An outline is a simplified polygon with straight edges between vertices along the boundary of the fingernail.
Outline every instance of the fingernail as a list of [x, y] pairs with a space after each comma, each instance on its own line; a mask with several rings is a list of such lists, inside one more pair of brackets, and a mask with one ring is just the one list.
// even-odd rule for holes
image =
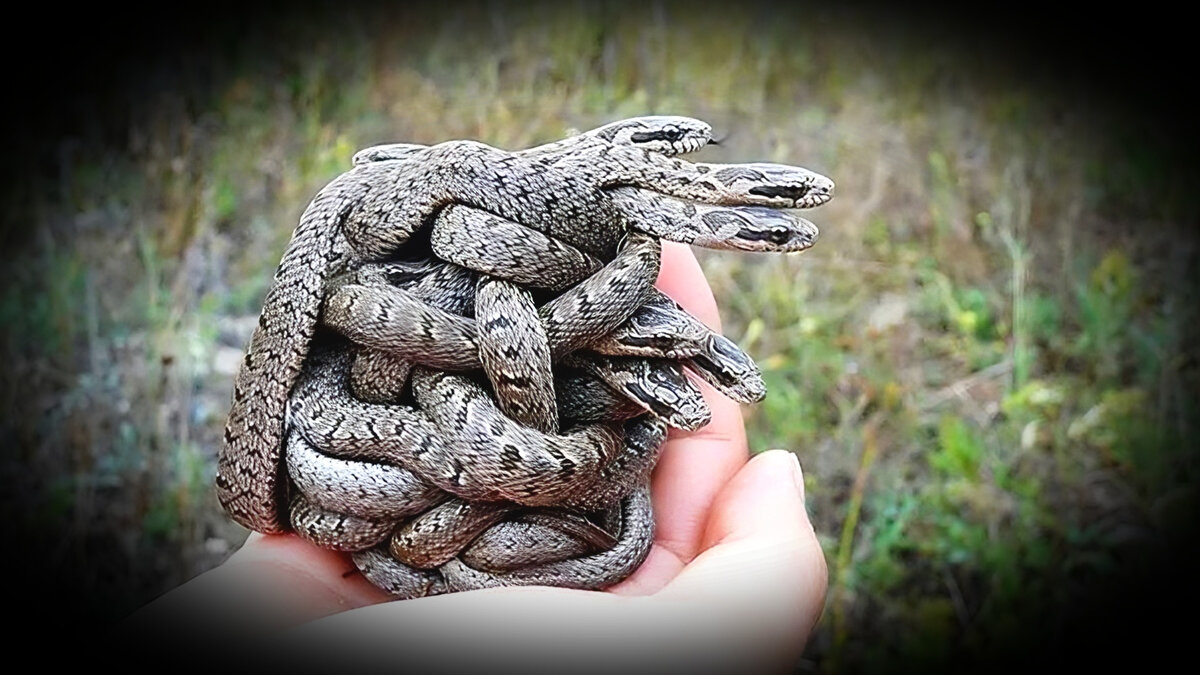
[[[799, 494], [802, 501], [805, 497], [805, 490], [803, 474], [799, 461], [798, 455], [794, 452], [784, 449], [776, 448], [769, 451], [772, 455], [786, 454], [789, 459], [791, 477], [795, 488]], [[782, 466], [774, 470], [776, 475], [775, 480], [779, 480], [778, 474], [782, 472]]]
[[803, 474], [798, 455], [793, 452], [789, 452], [793, 465], [793, 478], [797, 490], [802, 500], [805, 498], [805, 490]]

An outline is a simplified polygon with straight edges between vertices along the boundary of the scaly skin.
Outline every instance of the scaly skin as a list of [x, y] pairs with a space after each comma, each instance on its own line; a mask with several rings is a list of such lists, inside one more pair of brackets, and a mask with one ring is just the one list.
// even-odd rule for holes
[[[505, 260], [492, 256], [484, 232], [510, 228], [509, 240], [519, 241], [523, 227], [542, 234], [540, 247], [555, 253], [537, 258], [544, 266], [538, 273], [511, 281], [559, 290], [588, 278], [538, 310], [509, 282], [483, 281], [474, 312], [481, 323], [503, 317], [520, 304], [528, 315], [520, 327], [548, 349], [532, 377], [526, 348], [506, 355], [501, 345], [516, 339], [508, 332], [468, 359], [460, 347], [487, 340], [466, 312], [437, 306], [439, 298], [459, 303], [462, 293], [413, 293], [405, 313], [428, 338], [403, 356], [365, 350], [355, 364], [355, 391], [381, 402], [399, 397], [412, 360], [430, 359], [443, 349], [451, 363], [434, 365], [455, 369], [455, 359], [471, 361], [464, 368], [486, 367], [507, 415], [493, 414], [467, 379], [419, 371], [413, 387], [426, 415], [391, 405], [381, 420], [372, 416], [379, 408], [342, 409], [349, 397], [346, 383], [310, 377], [307, 398], [298, 388], [291, 420], [304, 435], [343, 436], [346, 457], [370, 460], [369, 441], [385, 441], [388, 462], [402, 457], [427, 470], [438, 488], [478, 493], [508, 485], [493, 494], [531, 504], [594, 504], [585, 490], [627, 494], [633, 476], [644, 482], [657, 454], [644, 452], [620, 461], [619, 447], [588, 442], [556, 446], [557, 419], [549, 364], [610, 334], [646, 302], [657, 271], [657, 236], [707, 246], [781, 251], [806, 249], [816, 237], [815, 226], [767, 207], [812, 207], [829, 198], [833, 183], [796, 167], [763, 164], [726, 166], [690, 164], [661, 155], [697, 149], [710, 133], [681, 119], [645, 132], [645, 122], [625, 121], [525, 153], [508, 153], [474, 142], [450, 142], [427, 148], [399, 146], [355, 157], [357, 166], [321, 191], [305, 213], [280, 266], [238, 381], [218, 470], [218, 494], [229, 513], [242, 524], [267, 533], [287, 530], [280, 506], [287, 499], [280, 456], [284, 407], [308, 355], [327, 287], [326, 321], [345, 333], [360, 329], [365, 317], [394, 316], [369, 284], [354, 283], [354, 267], [404, 252], [410, 237], [432, 221], [434, 252], [492, 276], [516, 275], [534, 247], [522, 248]], [[494, 450], [495, 440], [471, 446], [485, 427], [496, 428], [512, 416], [541, 432], [524, 440], [530, 452], [507, 464], [477, 464], [477, 475], [430, 434], [453, 438], [480, 457]], [[351, 521], [312, 502], [312, 486], [292, 497], [291, 522], [309, 538], [323, 537], [324, 527], [348, 528]], [[583, 583], [589, 561], [555, 561], [537, 573], [503, 572], [506, 584], [572, 574], [573, 583]], [[705, 416], [688, 412], [682, 382], [668, 382], [664, 389], [677, 416], [666, 415], [678, 426], [693, 427]], [[687, 357], [716, 373], [709, 380], [731, 388], [731, 367], [712, 365], [712, 355], [732, 356], [710, 346]], [[621, 561], [610, 560], [605, 575], [632, 559], [627, 541], [649, 539], [637, 522], [652, 521], [647, 511], [627, 523]], [[653, 254], [612, 259], [626, 236], [647, 251], [630, 228], [648, 231]], [[491, 584], [501, 577], [482, 577], [448, 563], [449, 588]], [[417, 574], [402, 583], [417, 593], [435, 592], [440, 583]], [[538, 469], [537, 453], [553, 447], [566, 453]], [[556, 487], [545, 488], [544, 468], [569, 479]], [[292, 470], [305, 483], [304, 451], [297, 451]], [[498, 556], [484, 546], [470, 554], [480, 561]], [[351, 337], [373, 340], [386, 333], [363, 330]], [[363, 552], [364, 565], [377, 571], [382, 563]], [[340, 270], [351, 270], [347, 280], [329, 285]], [[462, 424], [453, 419], [462, 417], [492, 421]], [[340, 392], [336, 398], [311, 396], [316, 392]], [[388, 385], [368, 391], [377, 379]], [[613, 482], [613, 471], [629, 474]], [[359, 547], [373, 535], [354, 539]], [[588, 357], [610, 365], [614, 359]], [[527, 432], [506, 430], [499, 437]]]

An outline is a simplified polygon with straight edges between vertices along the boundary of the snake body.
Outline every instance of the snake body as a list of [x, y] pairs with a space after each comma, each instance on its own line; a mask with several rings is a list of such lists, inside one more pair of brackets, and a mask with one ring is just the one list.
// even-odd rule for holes
[[[643, 559], [654, 527], [645, 486], [669, 425], [691, 429], [708, 422], [708, 410], [682, 365], [739, 402], [762, 398], [761, 378], [749, 357], [654, 290], [661, 238], [706, 246], [761, 251], [796, 251], [813, 245], [814, 225], [777, 209], [816, 206], [831, 197], [832, 181], [799, 167], [770, 164], [717, 165], [690, 163], [672, 157], [707, 144], [712, 130], [698, 119], [657, 117], [626, 120], [516, 154], [471, 141], [375, 146], [355, 154], [354, 167], [321, 190], [306, 210], [282, 259], [238, 377], [218, 467], [217, 494], [231, 517], [251, 529], [271, 533], [293, 529], [322, 546], [352, 551], [362, 573], [375, 583], [404, 597], [499, 584], [546, 583], [598, 588], [628, 574]], [[360, 346], [354, 351], [339, 350], [337, 334]], [[402, 259], [431, 252], [444, 262]]]

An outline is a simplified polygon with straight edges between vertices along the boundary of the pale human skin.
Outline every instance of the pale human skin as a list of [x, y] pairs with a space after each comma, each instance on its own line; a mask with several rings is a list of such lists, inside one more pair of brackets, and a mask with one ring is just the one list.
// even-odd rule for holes
[[[652, 496], [656, 518], [655, 542], [645, 563], [628, 579], [605, 592], [536, 587], [489, 589], [395, 602], [357, 573], [346, 555], [318, 548], [293, 535], [269, 536], [254, 534], [223, 564], [178, 587], [133, 614], [114, 630], [115, 644], [134, 657], [167, 651], [173, 657], [210, 659], [216, 664], [298, 665], [325, 671], [380, 665], [392, 670], [482, 668], [490, 671], [537, 667], [568, 671], [667, 668], [671, 671], [787, 672], [796, 663], [823, 608], [827, 585], [826, 561], [805, 510], [802, 474], [795, 453], [771, 449], [750, 459], [740, 406], [699, 382], [714, 416], [711, 424], [695, 432], [672, 432], [653, 477]], [[658, 287], [718, 332], [721, 322], [714, 298], [690, 247], [665, 241]]]

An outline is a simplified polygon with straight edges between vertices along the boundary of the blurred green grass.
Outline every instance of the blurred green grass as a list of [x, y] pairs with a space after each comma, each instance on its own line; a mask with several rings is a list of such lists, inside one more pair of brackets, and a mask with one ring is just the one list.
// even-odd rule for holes
[[302, 210], [319, 187], [346, 168], [355, 149], [378, 142], [476, 138], [501, 147], [525, 147], [620, 117], [652, 113], [688, 114], [712, 121], [724, 143], [699, 155], [709, 161], [780, 161], [808, 166], [837, 180], [837, 198], [807, 215], [823, 229], [818, 246], [798, 257], [698, 251], [721, 307], [727, 333], [762, 364], [770, 396], [746, 412], [753, 450], [783, 447], [798, 453], [806, 471], [809, 507], [832, 570], [828, 605], [800, 669], [825, 672], [880, 671], [897, 662], [935, 668], [1051, 638], [1064, 611], [1105, 579], [1171, 555], [1196, 514], [1195, 388], [1196, 250], [1175, 233], [1195, 215], [1162, 155], [1128, 152], [1132, 123], [1047, 92], [983, 60], [838, 21], [839, 15], [701, 14], [673, 23], [658, 3], [636, 18], [605, 5], [529, 8], [488, 4], [451, 16], [396, 9], [370, 18], [336, 15], [284, 25], [277, 35], [218, 54], [224, 78], [180, 78], [141, 107], [122, 146], [65, 138], [58, 183], [38, 192], [30, 253], [5, 270], [0, 315], [4, 325], [6, 437], [16, 441], [4, 473], [25, 478], [3, 498], [26, 509], [27, 537], [81, 570], [95, 614], [110, 620], [222, 559], [245, 533], [225, 520], [211, 491], [215, 457], [235, 371], [272, 271]]

